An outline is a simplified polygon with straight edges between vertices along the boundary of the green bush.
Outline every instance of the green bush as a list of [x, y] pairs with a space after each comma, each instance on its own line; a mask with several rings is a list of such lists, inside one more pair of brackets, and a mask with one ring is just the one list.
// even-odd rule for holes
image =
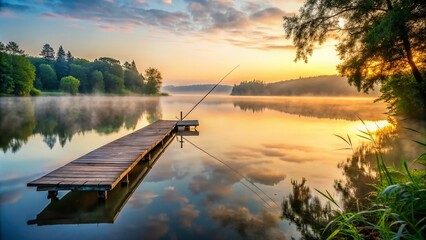
[[60, 85], [60, 89], [65, 92], [75, 95], [78, 93], [78, 89], [80, 84], [80, 81], [74, 77], [70, 76], [65, 77], [61, 78]]
[[41, 91], [35, 88], [32, 88], [30, 91], [30, 95], [33, 96], [40, 96], [41, 95]]
[[391, 114], [407, 116], [418, 118], [423, 118], [426, 112], [426, 107], [421, 93], [426, 90], [426, 84], [420, 84], [416, 82], [412, 74], [401, 74], [399, 75], [395, 75], [389, 78], [389, 80], [383, 85], [381, 89], [382, 95], [378, 100], [380, 100], [389, 103], [388, 109]]

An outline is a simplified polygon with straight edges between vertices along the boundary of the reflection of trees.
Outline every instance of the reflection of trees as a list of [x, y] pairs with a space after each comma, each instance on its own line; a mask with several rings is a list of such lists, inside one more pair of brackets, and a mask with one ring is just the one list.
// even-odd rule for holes
[[358, 120], [359, 117], [364, 120], [376, 120], [383, 119], [385, 110], [383, 106], [377, 103], [373, 104], [372, 100], [357, 100], [341, 98], [337, 99], [317, 98], [285, 98], [277, 99], [273, 98], [271, 99], [256, 99], [252, 100], [248, 99], [238, 99], [234, 100], [234, 107], [238, 107], [244, 111], [261, 112], [267, 109], [273, 110], [290, 114], [321, 118], [353, 120]]
[[32, 134], [34, 128], [36, 124], [34, 117], [34, 110], [32, 106], [30, 98], [2, 98], [0, 102], [0, 148], [5, 152], [10, 148], [12, 152], [16, 152], [27, 140]]
[[15, 152], [27, 141], [28, 137], [34, 134], [41, 134], [45, 143], [52, 149], [57, 141], [63, 146], [77, 133], [83, 133], [94, 130], [99, 133], [108, 134], [119, 131], [123, 127], [127, 129], [134, 129], [139, 119], [145, 114], [147, 114], [147, 119], [161, 119], [161, 115], [158, 98], [128, 97], [41, 97], [37, 98], [5, 98], [0, 100], [0, 146], [5, 153], [9, 148]]
[[303, 178], [301, 183], [292, 180], [291, 182], [293, 186], [293, 192], [283, 201], [282, 208], [282, 218], [290, 221], [296, 225], [298, 230], [301, 234], [303, 239], [320, 239], [324, 227], [332, 216], [332, 213], [330, 203], [324, 205], [320, 202], [319, 198], [313, 195], [309, 187], [305, 185], [307, 179]]

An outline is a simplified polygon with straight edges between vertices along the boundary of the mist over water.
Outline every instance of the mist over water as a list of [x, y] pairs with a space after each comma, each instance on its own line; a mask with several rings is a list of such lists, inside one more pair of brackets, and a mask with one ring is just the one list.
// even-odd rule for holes
[[[101, 238], [110, 239], [126, 237], [156, 239], [168, 238], [187, 239], [283, 239], [300, 238], [301, 232], [287, 219], [281, 219], [281, 203], [294, 189], [294, 180], [300, 182], [304, 178], [308, 187], [330, 191], [335, 196], [342, 196], [335, 187], [337, 182], [345, 190], [355, 178], [344, 170], [345, 163], [350, 165], [354, 153], [350, 150], [337, 150], [348, 146], [333, 134], [350, 135], [353, 139], [355, 147], [362, 146], [362, 141], [355, 135], [364, 127], [359, 118], [364, 119], [368, 126], [389, 126], [383, 104], [374, 103], [371, 98], [247, 97], [209, 96], [186, 118], [199, 120], [199, 136], [175, 137], [165, 151], [145, 175], [134, 174], [135, 184], [129, 189], [117, 188], [105, 208], [97, 205], [95, 193], [59, 192], [59, 203], [51, 203], [46, 197], [46, 192], [38, 192], [33, 188], [26, 187], [26, 183], [55, 169], [103, 145], [160, 119], [176, 119], [181, 110], [185, 115], [199, 100], [199, 96], [144, 97], [81, 96], [75, 97], [0, 98], [0, 195], [1, 239], [41, 239], [50, 238], [73, 239], [77, 238], [86, 239]], [[28, 221], [39, 220], [49, 215], [49, 226], [27, 225]], [[369, 168], [375, 166], [367, 162], [363, 165]], [[357, 188], [364, 189], [365, 185], [361, 184]]]

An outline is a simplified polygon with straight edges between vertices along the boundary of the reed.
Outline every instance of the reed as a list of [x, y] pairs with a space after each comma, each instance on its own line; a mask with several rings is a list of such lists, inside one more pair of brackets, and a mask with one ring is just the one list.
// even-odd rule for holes
[[[386, 166], [382, 152], [381, 144], [368, 129], [365, 131], [360, 131], [359, 137], [367, 140], [373, 147], [377, 163], [377, 169], [379, 177], [378, 182], [374, 184], [375, 190], [370, 196], [369, 203], [364, 209], [360, 209], [356, 212], [346, 212], [340, 208], [337, 202], [328, 191], [324, 192], [317, 190], [318, 192], [339, 208], [339, 212], [334, 219], [327, 224], [323, 233], [327, 239], [426, 239], [426, 174], [425, 170], [410, 170], [406, 160], [402, 158], [400, 162], [400, 166]], [[426, 150], [420, 155], [414, 161], [426, 166]], [[342, 139], [352, 148], [352, 142], [349, 136], [345, 137], [337, 136]], [[425, 142], [414, 141], [414, 143], [426, 147]], [[412, 129], [408, 129], [423, 135], [425, 134]]]

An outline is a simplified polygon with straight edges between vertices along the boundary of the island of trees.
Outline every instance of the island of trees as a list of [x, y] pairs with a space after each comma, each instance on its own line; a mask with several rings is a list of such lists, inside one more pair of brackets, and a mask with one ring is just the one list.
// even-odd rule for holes
[[100, 57], [92, 62], [82, 58], [75, 58], [70, 51], [65, 51], [61, 45], [56, 53], [53, 48], [48, 44], [44, 44], [40, 53], [40, 57], [29, 56], [14, 42], [10, 42], [5, 45], [0, 42], [0, 95], [7, 96], [14, 95], [18, 96], [39, 95], [41, 91], [52, 92], [59, 91], [68, 93], [74, 95], [78, 93], [91, 94], [95, 93], [122, 94], [136, 93], [137, 94], [158, 94], [162, 83], [162, 77], [160, 72], [155, 68], [150, 67], [143, 73], [139, 72], [134, 61], [125, 63], [121, 65], [119, 60], [108, 57]]

